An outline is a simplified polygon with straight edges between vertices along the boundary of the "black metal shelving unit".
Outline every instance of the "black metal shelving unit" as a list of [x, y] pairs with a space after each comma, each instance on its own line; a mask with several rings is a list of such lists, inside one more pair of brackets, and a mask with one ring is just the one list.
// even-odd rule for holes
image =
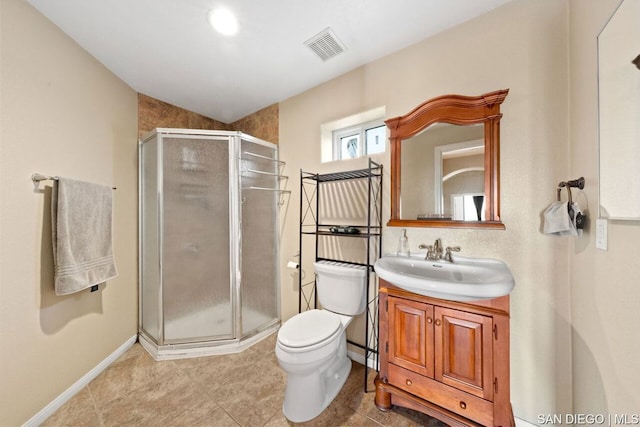
[[[300, 170], [300, 232], [299, 245], [300, 265], [312, 256], [315, 261], [324, 260], [335, 261], [367, 267], [368, 272], [367, 276], [365, 322], [365, 343], [358, 343], [348, 339], [348, 343], [364, 350], [365, 364], [364, 389], [367, 393], [367, 381], [370, 363], [378, 369], [378, 302], [377, 287], [373, 265], [382, 253], [382, 184], [383, 166], [369, 159], [368, 168], [364, 169], [324, 174], [311, 173]], [[329, 183], [334, 183], [340, 181], [355, 181], [355, 186], [366, 192], [366, 209], [357, 210], [362, 216], [357, 224], [349, 224], [348, 232], [339, 232], [345, 224], [327, 224], [319, 217], [322, 186]], [[325, 254], [319, 254], [319, 241], [327, 237], [335, 237], [339, 239], [363, 239], [365, 255], [359, 261], [347, 260]], [[306, 281], [303, 273], [298, 275], [299, 281], [299, 312], [317, 308], [317, 301], [315, 275], [312, 280]], [[304, 242], [306, 238], [315, 240], [313, 254], [304, 254], [304, 247], [312, 245]]]

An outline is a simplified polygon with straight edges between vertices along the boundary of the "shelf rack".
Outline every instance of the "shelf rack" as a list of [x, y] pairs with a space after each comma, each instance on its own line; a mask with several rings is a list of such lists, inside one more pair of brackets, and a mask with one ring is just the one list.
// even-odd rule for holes
[[248, 182], [249, 185], [242, 184], [241, 191], [250, 190], [272, 192], [276, 193], [280, 195], [280, 199], [278, 203], [281, 207], [285, 203], [284, 196], [289, 195], [292, 191], [279, 188], [281, 182], [288, 180], [288, 176], [282, 174], [282, 170], [287, 163], [283, 161], [275, 158], [247, 151], [243, 151], [239, 159], [241, 163], [244, 161], [266, 161], [272, 163], [274, 171], [268, 170], [255, 169], [252, 167], [241, 168], [240, 175], [244, 182]]
[[[364, 350], [365, 365], [364, 382], [364, 389], [367, 393], [367, 381], [370, 363], [378, 370], [378, 322], [377, 289], [373, 267], [376, 260], [381, 257], [382, 245], [382, 184], [383, 166], [369, 159], [367, 169], [321, 174], [300, 171], [300, 234], [299, 243], [300, 265], [303, 265], [304, 258], [311, 256], [304, 253], [303, 239], [316, 239], [312, 256], [315, 261], [323, 260], [336, 261], [355, 265], [366, 266], [368, 271], [366, 293], [367, 306], [365, 312], [365, 343], [359, 343], [348, 339], [348, 343]], [[366, 184], [366, 209], [362, 209], [362, 216], [356, 224], [348, 224], [353, 233], [344, 233], [336, 232], [336, 228], [344, 224], [323, 223], [320, 217], [321, 201], [319, 195], [323, 185], [339, 181], [358, 181], [364, 188]], [[319, 254], [319, 241], [327, 236], [343, 239], [364, 239], [364, 254], [359, 261], [351, 261]], [[299, 302], [298, 312], [317, 308], [317, 300], [315, 274], [312, 281], [305, 282], [304, 274], [298, 274]]]

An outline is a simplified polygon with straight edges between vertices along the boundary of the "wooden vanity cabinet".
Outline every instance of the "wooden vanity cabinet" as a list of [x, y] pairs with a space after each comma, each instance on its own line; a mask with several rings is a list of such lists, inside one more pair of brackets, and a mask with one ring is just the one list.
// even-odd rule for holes
[[388, 283], [381, 279], [379, 292], [380, 330], [380, 371], [376, 380], [376, 406], [382, 410], [389, 410], [394, 405], [403, 406], [428, 414], [453, 426], [514, 426], [509, 394], [509, 297], [463, 303], [427, 297], [407, 292]]

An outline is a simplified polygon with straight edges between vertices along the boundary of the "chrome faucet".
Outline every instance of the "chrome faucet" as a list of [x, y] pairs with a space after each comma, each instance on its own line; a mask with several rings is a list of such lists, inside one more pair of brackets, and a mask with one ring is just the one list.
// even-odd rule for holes
[[453, 260], [451, 252], [458, 252], [462, 249], [458, 246], [452, 247], [446, 247], [444, 256], [443, 253], [443, 248], [442, 243], [440, 238], [437, 238], [433, 245], [429, 245], [421, 244], [419, 246], [420, 249], [427, 249], [427, 252], [425, 256], [425, 260], [443, 260], [447, 262], [453, 262]]
[[434, 258], [433, 245], [429, 245], [421, 244], [417, 247], [420, 249], [427, 249], [427, 252], [424, 259], [427, 260], [433, 260]]
[[458, 246], [454, 247], [448, 247], [446, 248], [446, 252], [444, 257], [444, 261], [454, 263], [451, 252], [453, 251], [456, 252], [460, 252], [461, 250], [462, 249]]
[[425, 256], [425, 260], [437, 260], [442, 259], [442, 249], [441, 238], [437, 238], [433, 245], [429, 245], [421, 244], [419, 245], [419, 249], [427, 249], [427, 252]]
[[433, 248], [435, 259], [442, 259], [443, 257], [443, 252], [442, 243], [440, 238], [437, 238], [434, 243]]

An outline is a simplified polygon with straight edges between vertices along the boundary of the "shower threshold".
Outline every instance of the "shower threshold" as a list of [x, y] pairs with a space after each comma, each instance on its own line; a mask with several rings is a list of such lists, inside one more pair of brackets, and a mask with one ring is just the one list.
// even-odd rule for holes
[[216, 355], [239, 353], [254, 345], [279, 330], [280, 322], [276, 322], [239, 340], [235, 339], [184, 343], [185, 344], [170, 344], [159, 346], [141, 330], [138, 335], [138, 340], [142, 347], [151, 355], [154, 360], [159, 361], [201, 357]]

